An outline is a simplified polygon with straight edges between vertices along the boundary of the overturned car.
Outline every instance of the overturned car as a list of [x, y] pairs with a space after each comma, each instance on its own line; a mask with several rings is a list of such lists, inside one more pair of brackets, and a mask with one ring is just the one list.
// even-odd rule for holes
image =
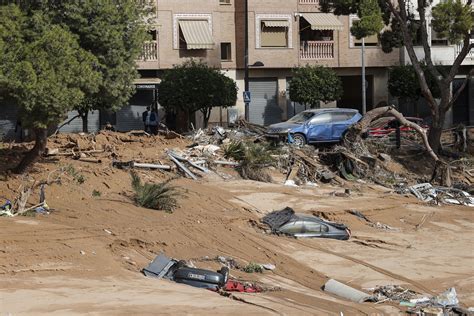
[[273, 212], [268, 214], [262, 218], [262, 222], [270, 227], [273, 233], [289, 235], [295, 237], [318, 238], [329, 238], [341, 240], [348, 240], [350, 237], [350, 230], [346, 225], [327, 221], [315, 216], [296, 214], [292, 208], [286, 207], [285, 209]]
[[189, 285], [196, 287], [208, 289], [212, 290], [216, 290], [226, 285], [228, 278], [229, 270], [226, 266], [217, 272], [190, 267], [188, 267], [184, 261], [179, 261], [167, 257], [163, 254], [159, 254], [146, 268], [142, 269], [144, 274], [149, 277], [162, 278]]

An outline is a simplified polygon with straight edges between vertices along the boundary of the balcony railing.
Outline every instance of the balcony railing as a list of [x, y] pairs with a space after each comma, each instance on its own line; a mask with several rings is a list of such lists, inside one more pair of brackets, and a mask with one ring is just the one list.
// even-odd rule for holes
[[330, 59], [334, 58], [334, 41], [302, 41], [300, 47], [300, 59]]
[[139, 58], [140, 61], [154, 61], [158, 60], [158, 45], [157, 41], [146, 41], [143, 45], [142, 52]]
[[317, 4], [315, 5], [319, 4], [319, 0], [299, 0], [299, 4], [310, 4], [312, 5]]
[[[463, 47], [463, 43], [459, 43], [461, 44], [456, 45], [455, 55], [455, 59], [458, 56]], [[471, 49], [466, 56], [466, 58], [473, 58], [474, 60], [474, 50]], [[472, 44], [474, 43], [474, 39], [470, 39], [470, 44]]]

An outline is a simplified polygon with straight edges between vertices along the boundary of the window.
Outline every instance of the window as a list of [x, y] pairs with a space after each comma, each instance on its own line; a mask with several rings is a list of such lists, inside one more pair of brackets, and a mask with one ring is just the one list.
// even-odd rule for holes
[[[364, 45], [367, 47], [373, 46], [374, 47], [379, 45], [378, 34], [375, 34], [364, 38]], [[351, 36], [352, 42], [354, 47], [361, 47], [362, 45], [362, 39], [356, 39], [355, 37]], [[350, 26], [351, 28], [354, 22], [360, 20], [357, 18], [352, 18], [350, 21]]]
[[219, 0], [219, 4], [222, 5], [229, 5], [231, 4], [231, 0]]
[[[378, 46], [378, 35], [376, 34], [374, 35], [372, 35], [365, 38], [365, 46]], [[354, 37], [354, 47], [355, 45], [357, 47], [362, 46], [362, 39], [359, 40]]]
[[314, 113], [312, 112], [301, 112], [297, 114], [287, 121], [290, 123], [293, 123], [300, 124], [304, 123], [314, 116]]
[[416, 21], [412, 21], [412, 29], [413, 45], [417, 46], [421, 46], [422, 44], [422, 35], [421, 22], [418, 20], [414, 20]]
[[226, 61], [228, 61], [232, 59], [231, 48], [231, 43], [221, 43], [221, 60]]
[[303, 221], [295, 220], [287, 223], [278, 229], [282, 232], [288, 234], [297, 234], [302, 232], [304, 223]]
[[332, 118], [332, 117], [331, 113], [323, 113], [319, 115], [318, 115], [311, 120], [311, 124], [314, 125], [318, 124], [322, 124], [331, 122]]
[[348, 120], [352, 118], [354, 115], [353, 113], [341, 112], [334, 112], [336, 113], [332, 113], [332, 122], [336, 123], [339, 122], [343, 122]]
[[309, 221], [305, 221], [304, 224], [304, 228], [303, 228], [305, 233], [317, 233], [328, 232], [328, 230], [329, 230], [327, 226], [323, 224]]
[[448, 39], [444, 37], [439, 36], [437, 32], [432, 28], [431, 29], [431, 44], [434, 46], [447, 46], [448, 44]]
[[261, 47], [288, 47], [288, 21], [262, 21], [260, 26], [261, 28], [261, 37], [260, 41]]

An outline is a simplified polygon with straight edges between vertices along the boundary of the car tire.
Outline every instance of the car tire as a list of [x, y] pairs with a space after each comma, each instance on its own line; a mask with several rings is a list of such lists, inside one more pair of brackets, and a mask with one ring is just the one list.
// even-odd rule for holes
[[297, 133], [297, 134], [292, 135], [293, 140], [293, 144], [299, 147], [303, 146], [307, 143], [306, 138], [303, 134], [301, 134]]

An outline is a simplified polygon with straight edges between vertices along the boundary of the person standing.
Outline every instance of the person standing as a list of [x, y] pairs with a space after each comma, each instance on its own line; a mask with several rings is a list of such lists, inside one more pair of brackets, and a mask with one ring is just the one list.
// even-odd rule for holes
[[151, 114], [150, 107], [151, 106], [147, 106], [145, 111], [142, 114], [142, 119], [144, 124], [144, 128], [145, 132], [149, 133], [150, 131], [150, 126], [149, 122]]
[[149, 129], [151, 134], [156, 135], [158, 134], [158, 115], [155, 109], [154, 109], [150, 112], [149, 119]]

